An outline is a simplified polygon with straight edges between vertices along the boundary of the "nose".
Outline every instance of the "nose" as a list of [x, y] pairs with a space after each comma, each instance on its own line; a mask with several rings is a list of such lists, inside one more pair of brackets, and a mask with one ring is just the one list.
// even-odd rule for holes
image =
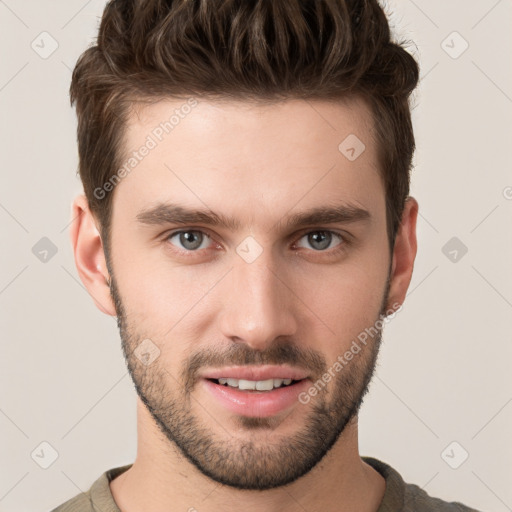
[[256, 260], [249, 263], [236, 256], [234, 260], [234, 267], [223, 284], [224, 301], [221, 313], [220, 328], [223, 335], [233, 341], [246, 344], [255, 350], [266, 350], [279, 336], [293, 336], [297, 329], [297, 321], [294, 311], [297, 301], [286, 276], [276, 265], [269, 250], [264, 250]]

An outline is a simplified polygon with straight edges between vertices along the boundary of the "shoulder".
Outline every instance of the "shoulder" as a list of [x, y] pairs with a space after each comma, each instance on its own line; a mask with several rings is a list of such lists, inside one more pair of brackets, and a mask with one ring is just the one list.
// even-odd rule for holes
[[50, 512], [96, 512], [94, 505], [90, 496], [90, 491], [80, 494], [62, 504], [56, 508]]
[[118, 467], [106, 471], [95, 481], [87, 492], [83, 492], [55, 508], [50, 512], [120, 512], [113, 498], [109, 485], [112, 480], [130, 468], [132, 464], [124, 466]]
[[414, 484], [406, 483], [398, 472], [392, 467], [384, 462], [372, 457], [362, 457], [363, 461], [370, 465], [383, 476], [386, 481], [386, 489], [383, 499], [377, 512], [481, 512], [459, 502], [447, 502], [435, 497], [430, 496], [425, 490]]
[[417, 485], [405, 483], [404, 486], [404, 512], [459, 512], [480, 512], [475, 509], [458, 502], [448, 502], [431, 496]]

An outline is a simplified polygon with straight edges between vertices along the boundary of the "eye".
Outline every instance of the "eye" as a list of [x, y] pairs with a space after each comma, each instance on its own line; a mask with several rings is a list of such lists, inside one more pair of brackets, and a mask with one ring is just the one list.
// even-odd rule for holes
[[[345, 241], [343, 237], [339, 234], [335, 232], [327, 230], [318, 230], [316, 231], [312, 231], [304, 235], [301, 240], [305, 238], [312, 248], [316, 251], [323, 251], [330, 248], [337, 248], [341, 245], [344, 245]], [[331, 247], [331, 242], [337, 238], [340, 242]]]
[[[183, 252], [198, 252], [199, 250], [208, 248], [209, 244], [212, 240], [210, 236], [201, 230], [188, 229], [188, 230], [175, 231], [165, 237], [165, 241], [169, 242]], [[345, 237], [336, 232], [328, 230], [311, 231], [303, 235], [295, 245], [301, 247], [305, 247], [299, 242], [305, 238], [310, 247], [306, 247], [318, 252], [327, 252], [328, 249], [341, 250], [348, 242]], [[336, 241], [338, 239], [338, 243], [332, 243]]]
[[[169, 234], [166, 238], [172, 245], [176, 245], [180, 249], [187, 251], [195, 251], [199, 249], [203, 249], [207, 247], [207, 242], [210, 241], [210, 237], [201, 231], [197, 230], [183, 230], [185, 231], [180, 231]], [[172, 239], [176, 239], [177, 243], [173, 242]]]

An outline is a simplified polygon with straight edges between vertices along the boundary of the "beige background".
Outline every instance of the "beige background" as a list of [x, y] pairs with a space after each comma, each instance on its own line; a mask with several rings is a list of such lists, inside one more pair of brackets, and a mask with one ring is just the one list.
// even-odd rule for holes
[[[512, 170], [510, 152], [512, 145], [512, 0], [397, 0], [388, 3], [399, 35], [415, 42], [411, 49], [420, 60], [422, 81], [415, 98], [414, 120], [417, 140], [412, 192], [419, 202], [419, 252], [409, 293], [402, 312], [386, 327], [378, 372], [360, 415], [360, 454], [377, 457], [395, 467], [407, 481], [421, 486], [431, 495], [498, 512], [512, 511], [512, 388], [510, 367], [512, 358]], [[77, 276], [69, 241], [70, 203], [82, 187], [76, 176], [77, 157], [74, 113], [69, 106], [68, 89], [72, 67], [94, 36], [105, 0], [39, 1], [0, 0], [2, 63], [0, 70], [1, 151], [0, 223], [2, 235], [0, 282], [1, 333], [0, 376], [0, 511], [47, 511], [88, 487], [104, 470], [132, 462], [136, 453], [135, 393], [123, 361], [115, 319], [99, 313]], [[32, 249], [45, 236], [58, 251], [41, 262]], [[463, 242], [469, 252], [450, 260]], [[460, 463], [466, 450], [470, 456], [456, 470], [447, 465]], [[39, 53], [51, 51], [54, 39], [59, 47], [45, 59]], [[455, 246], [442, 249], [455, 236]], [[52, 449], [59, 457], [51, 464]]]

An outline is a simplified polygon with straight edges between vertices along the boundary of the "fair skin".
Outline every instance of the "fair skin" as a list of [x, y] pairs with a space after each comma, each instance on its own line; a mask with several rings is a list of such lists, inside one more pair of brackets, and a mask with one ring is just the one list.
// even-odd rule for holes
[[[74, 200], [71, 236], [78, 273], [101, 312], [122, 318], [121, 336], [131, 375], [153, 411], [137, 396], [138, 450], [134, 466], [110, 483], [111, 492], [121, 512], [174, 510], [210, 512], [244, 510], [251, 512], [285, 512], [326, 510], [376, 512], [386, 489], [383, 477], [360, 458], [358, 446], [357, 409], [365, 388], [362, 375], [370, 375], [377, 346], [374, 339], [307, 404], [297, 401], [285, 410], [265, 418], [246, 418], [227, 409], [209, 394], [200, 377], [207, 361], [216, 361], [215, 367], [227, 367], [235, 360], [292, 365], [292, 354], [298, 354], [313, 383], [322, 375], [366, 328], [374, 324], [383, 308], [403, 303], [411, 279], [417, 247], [416, 236], [417, 201], [409, 196], [391, 256], [386, 229], [385, 192], [378, 168], [371, 114], [363, 102], [354, 99], [344, 102], [290, 100], [273, 105], [253, 105], [237, 102], [201, 101], [115, 188], [112, 219], [111, 268], [107, 266], [97, 223], [82, 195]], [[237, 228], [197, 222], [185, 224], [139, 222], [136, 215], [160, 202], [172, 202], [197, 210], [207, 209], [238, 222]], [[141, 147], [155, 128], [186, 101], [176, 99], [154, 103], [131, 117], [125, 137], [128, 153]], [[314, 208], [349, 203], [370, 213], [369, 218], [288, 228], [285, 223], [290, 216]], [[352, 162], [337, 149], [349, 134], [356, 134], [367, 148]], [[160, 351], [156, 360], [146, 367], [133, 354], [138, 345], [149, 338]], [[235, 250], [250, 235], [263, 250], [255, 260], [248, 263]], [[173, 232], [204, 232], [200, 248], [194, 249]], [[307, 234], [333, 230], [331, 243], [321, 248]], [[119, 312], [106, 281], [115, 278], [115, 292], [124, 309]], [[390, 276], [388, 294], [385, 298], [388, 271]], [[193, 355], [199, 367], [189, 364]]]

